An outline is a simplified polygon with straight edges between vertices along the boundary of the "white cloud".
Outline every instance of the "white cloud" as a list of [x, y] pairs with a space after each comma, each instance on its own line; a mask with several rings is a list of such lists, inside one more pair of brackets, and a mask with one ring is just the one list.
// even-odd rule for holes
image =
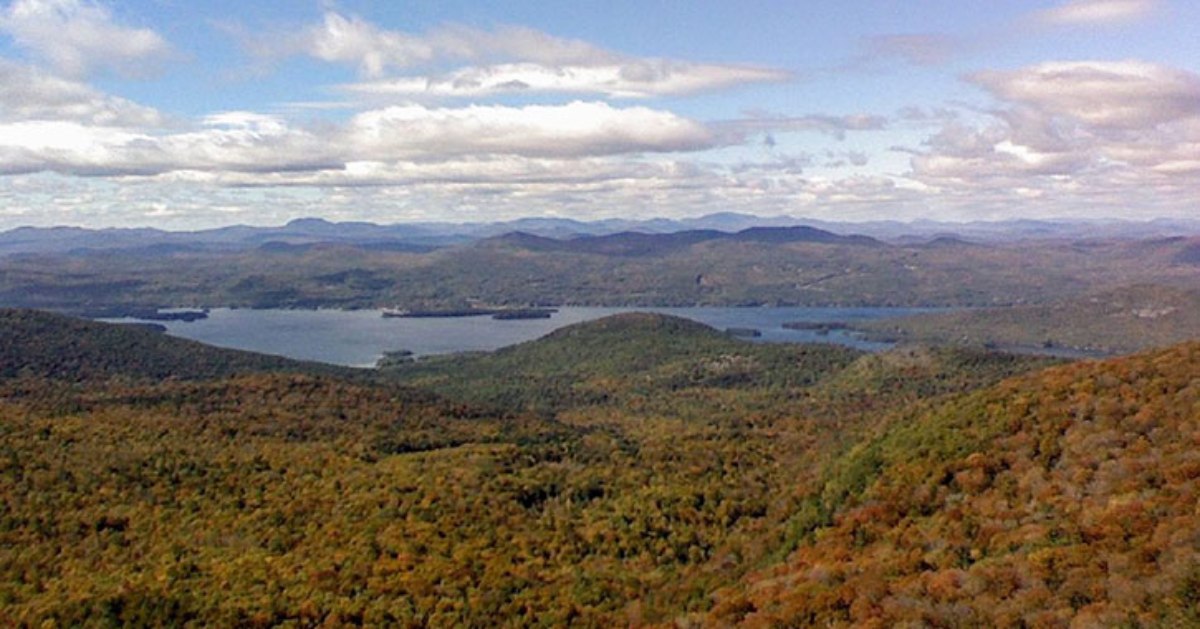
[[995, 71], [975, 73], [967, 78], [1004, 100], [1029, 106], [1047, 114], [1066, 116], [1092, 126], [1115, 129], [1149, 127], [1200, 114], [1200, 77], [1193, 73], [1139, 61], [1109, 62], [1082, 61], [1078, 62], [1049, 62], [1015, 71]]
[[470, 60], [501, 59], [517, 59], [545, 65], [602, 65], [621, 60], [623, 56], [581, 40], [557, 37], [528, 27], [505, 25], [490, 31], [461, 25], [448, 25], [433, 31], [428, 38], [446, 58]]
[[462, 108], [429, 108], [418, 105], [397, 106], [358, 114], [351, 122], [349, 134], [351, 144], [371, 155], [410, 156], [415, 158], [467, 154], [513, 154], [531, 156], [579, 156], [627, 153], [695, 150], [712, 146], [714, 138], [704, 126], [668, 112], [641, 107], [615, 108], [607, 104], [576, 101], [565, 105], [512, 107], [500, 106], [473, 106]]
[[[230, 213], [285, 218], [301, 214], [382, 220], [440, 218], [459, 210], [475, 219], [558, 213], [582, 217], [627, 216], [637, 208], [658, 215], [690, 215], [713, 211], [820, 215], [829, 218], [990, 217], [1020, 213], [1056, 216], [1112, 214], [1187, 215], [1200, 197], [1200, 77], [1190, 72], [1145, 62], [1049, 62], [1009, 71], [982, 71], [965, 78], [995, 99], [991, 110], [908, 109], [891, 118], [866, 114], [749, 114], [740, 119], [704, 124], [661, 109], [579, 101], [554, 105], [432, 106], [425, 97], [483, 98], [520, 92], [582, 94], [629, 98], [687, 94], [743, 84], [786, 80], [786, 73], [773, 69], [631, 57], [530, 29], [508, 27], [486, 30], [451, 25], [418, 35], [386, 30], [355, 17], [330, 12], [321, 23], [279, 43], [276, 54], [302, 54], [356, 68], [367, 79], [341, 88], [369, 110], [305, 127], [288, 118], [247, 111], [217, 112], [190, 125], [166, 126], [157, 111], [98, 91], [75, 79], [0, 59], [0, 172], [16, 174], [0, 178], [0, 215], [19, 213], [25, 205], [78, 213], [93, 211], [140, 220], [227, 222]], [[877, 136], [852, 136], [855, 141], [810, 153], [772, 134], [817, 133], [841, 140], [858, 131], [900, 130], [913, 137], [933, 133], [912, 155], [910, 173], [871, 152]], [[879, 37], [870, 45], [875, 54], [922, 64], [940, 63], [957, 43], [933, 36]], [[68, 73], [121, 68], [120, 55], [72, 69], [27, 46]], [[100, 11], [95, 4], [60, 2], [54, 5]], [[684, 154], [742, 144], [735, 152]], [[36, 193], [16, 185], [33, 181]]]
[[1039, 204], [1059, 215], [1080, 214], [1133, 213], [1179, 215], [1194, 213], [1200, 190], [1196, 155], [1200, 155], [1200, 75], [1145, 62], [1083, 62], [1049, 62], [1012, 71], [976, 73], [967, 78], [990, 92], [999, 103], [982, 122], [972, 124], [962, 120], [949, 120], [912, 159], [912, 178], [936, 192], [939, 199], [968, 199], [983, 207], [1001, 207], [1006, 201], [1028, 211]]
[[745, 66], [696, 64], [663, 60], [638, 60], [622, 64], [581, 66], [548, 66], [535, 63], [516, 63], [462, 68], [443, 75], [423, 77], [406, 77], [348, 84], [340, 88], [348, 92], [371, 96], [434, 97], [484, 97], [508, 93], [590, 93], [619, 98], [635, 98], [670, 95], [683, 95], [752, 83], [779, 82], [789, 79], [789, 73], [778, 70]]
[[103, 126], [134, 127], [159, 126], [163, 121], [162, 115], [156, 111], [121, 98], [101, 93], [83, 83], [54, 76], [43, 71], [0, 58], [0, 121], [37, 120], [65, 120]]
[[689, 151], [713, 146], [717, 138], [704, 126], [667, 112], [642, 107], [616, 108], [604, 103], [575, 102], [558, 106], [431, 108], [415, 105], [391, 107], [357, 114], [345, 125], [308, 129], [293, 127], [280, 118], [248, 112], [225, 112], [207, 117], [200, 128], [184, 132], [162, 133], [67, 121], [23, 121], [0, 124], [0, 172], [47, 170], [84, 175], [149, 175], [181, 171], [195, 172], [290, 173], [327, 170], [342, 171], [352, 162], [437, 162], [473, 156], [501, 156], [579, 158], [607, 155]]
[[357, 64], [364, 76], [375, 77], [381, 76], [390, 67], [406, 67], [431, 60], [435, 54], [434, 45], [420, 38], [393, 31], [384, 31], [357, 17], [347, 17], [329, 11], [325, 16], [322, 24], [309, 30], [308, 41], [304, 42], [305, 52], [316, 58], [331, 62], [345, 62]]
[[363, 76], [376, 78], [398, 70], [405, 70], [438, 61], [517, 60], [546, 66], [609, 64], [621, 59], [618, 55], [582, 41], [556, 37], [534, 29], [516, 26], [502, 26], [490, 31], [462, 25], [446, 25], [423, 34], [383, 29], [359, 17], [330, 11], [325, 13], [321, 23], [302, 30], [300, 36], [248, 38], [251, 50], [269, 56], [305, 54], [324, 61], [356, 65]]
[[[301, 29], [299, 34], [285, 33], [250, 35], [242, 28], [227, 26], [250, 52], [264, 59], [304, 55], [327, 62], [354, 65], [365, 80], [340, 87], [347, 92], [376, 98], [387, 97], [483, 97], [522, 91], [604, 95], [608, 97], [639, 97], [689, 94], [746, 84], [787, 81], [792, 75], [784, 70], [733, 64], [708, 64], [624, 55], [578, 40], [561, 38], [527, 27], [503, 26], [488, 30], [460, 25], [446, 25], [422, 34], [383, 29], [361, 18], [329, 11], [320, 24]], [[450, 71], [443, 69], [448, 64], [464, 64]]]
[[1126, 22], [1144, 17], [1154, 10], [1157, 4], [1157, 0], [1074, 0], [1046, 10], [1034, 14], [1036, 21], [1049, 25], [1089, 25]]
[[9, 35], [17, 45], [48, 63], [65, 76], [80, 77], [98, 70], [106, 70], [129, 76], [143, 75], [156, 69], [171, 55], [171, 49], [162, 37], [151, 29], [127, 27], [117, 23], [109, 9], [104, 5], [86, 0], [14, 0], [0, 15], [0, 30]]

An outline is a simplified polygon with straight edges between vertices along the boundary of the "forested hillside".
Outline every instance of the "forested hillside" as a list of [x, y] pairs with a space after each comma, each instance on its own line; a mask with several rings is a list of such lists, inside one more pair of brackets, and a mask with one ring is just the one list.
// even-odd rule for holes
[[178, 250], [154, 254], [99, 250], [68, 253], [13, 255], [0, 258], [0, 305], [68, 309], [201, 306], [222, 307], [458, 307], [474, 301], [497, 305], [641, 305], [650, 306], [788, 304], [818, 306], [998, 306], [1040, 304], [1129, 285], [1151, 283], [1187, 289], [1200, 283], [1200, 266], [1194, 261], [1197, 242], [1184, 238], [1149, 240], [1032, 240], [982, 245], [950, 239], [902, 245], [796, 227], [739, 232], [696, 231], [671, 234], [626, 234], [563, 240], [516, 234], [423, 253], [332, 241], [296, 247], [283, 242], [248, 250]]
[[[796, 521], [821, 470], [836, 463], [839, 453], [915, 407], [926, 408], [1041, 365], [1046, 361], [958, 350], [903, 350], [873, 357], [833, 347], [775, 348], [733, 341], [703, 326], [655, 315], [622, 316], [574, 328], [507, 353], [455, 361], [467, 381], [476, 377], [509, 394], [480, 396], [486, 409], [395, 385], [403, 371], [374, 382], [304, 374], [252, 374], [162, 383], [107, 378], [77, 382], [6, 376], [0, 385], [0, 621], [9, 624], [179, 624], [253, 625], [342, 623], [427, 625], [510, 623], [552, 626], [662, 623], [711, 611], [712, 594], [782, 557], [800, 542]], [[603, 386], [608, 395], [552, 395], [553, 404], [500, 407], [499, 400], [532, 400], [547, 384], [535, 377], [539, 362], [572, 357], [585, 390]], [[81, 360], [80, 373], [124, 373], [127, 367], [94, 367]], [[86, 346], [95, 329], [64, 324]], [[492, 362], [521, 368], [506, 380]]]
[[597, 403], [615, 403], [632, 395], [714, 386], [733, 389], [784, 389], [804, 386], [845, 367], [862, 353], [841, 346], [752, 344], [729, 336], [700, 323], [681, 318], [645, 313], [628, 313], [563, 328], [535, 341], [508, 347], [489, 354], [437, 357], [400, 365], [388, 370], [389, 374], [411, 385], [438, 391], [451, 397], [507, 408], [554, 410]]
[[801, 544], [784, 563], [751, 575], [742, 585], [724, 590], [707, 623], [755, 626], [1194, 626], [1200, 623], [1200, 520], [1195, 512], [1200, 493], [1200, 344], [1192, 343], [1163, 351], [1105, 362], [1086, 362], [1038, 372], [896, 420], [831, 464], [796, 521]]
[[1105, 353], [1124, 353], [1166, 346], [1200, 338], [1200, 292], [1157, 285], [1138, 285], [1128, 287], [1110, 288], [1091, 294], [1066, 298], [1047, 304], [926, 314], [862, 324], [872, 337], [912, 342], [1005, 347], [1045, 348], [1051, 350], [1066, 348]]
[[114, 378], [137, 380], [218, 378], [238, 374], [273, 371], [336, 373], [349, 376], [353, 370], [242, 351], [214, 347], [174, 337], [142, 327], [97, 323], [50, 313], [32, 310], [0, 309], [0, 378], [20, 377], [66, 381], [81, 381]]

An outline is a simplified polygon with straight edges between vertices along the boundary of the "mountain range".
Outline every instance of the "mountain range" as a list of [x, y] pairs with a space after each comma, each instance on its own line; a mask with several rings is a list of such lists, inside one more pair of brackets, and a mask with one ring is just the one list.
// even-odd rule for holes
[[0, 233], [0, 256], [24, 253], [66, 253], [96, 250], [133, 250], [148, 254], [188, 251], [241, 251], [265, 246], [308, 245], [319, 243], [338, 243], [395, 250], [419, 252], [519, 232], [546, 238], [569, 240], [584, 236], [603, 236], [626, 232], [657, 234], [696, 231], [740, 232], [754, 228], [803, 226], [843, 235], [860, 235], [900, 244], [920, 243], [944, 237], [980, 242], [1007, 242], [1032, 239], [1151, 238], [1200, 234], [1200, 221], [1158, 219], [1147, 221], [1020, 220], [959, 222], [917, 221], [832, 222], [791, 217], [763, 217], [733, 213], [718, 213], [695, 218], [634, 220], [610, 219], [591, 221], [550, 218], [528, 218], [509, 221], [467, 223], [419, 222], [384, 225], [366, 222], [332, 222], [317, 218], [300, 218], [281, 226], [252, 226], [240, 225], [192, 231], [168, 231], [150, 228], [21, 227]]

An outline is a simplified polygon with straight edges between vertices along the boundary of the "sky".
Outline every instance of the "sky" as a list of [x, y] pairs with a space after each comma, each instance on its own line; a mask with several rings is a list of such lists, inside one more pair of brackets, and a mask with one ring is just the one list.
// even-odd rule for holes
[[194, 229], [234, 224], [275, 225], [300, 217], [379, 222], [511, 220], [519, 217], [608, 218], [681, 218], [728, 212], [837, 221], [1198, 218], [1200, 205], [1200, 3], [1193, 0], [771, 0], [441, 1], [384, 2], [313, 0], [261, 3], [226, 0], [0, 0], [0, 228], [60, 225]]

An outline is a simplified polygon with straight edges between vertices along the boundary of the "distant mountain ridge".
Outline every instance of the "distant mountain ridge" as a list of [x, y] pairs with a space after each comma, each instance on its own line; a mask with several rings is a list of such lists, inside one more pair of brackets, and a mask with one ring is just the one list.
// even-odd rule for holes
[[685, 232], [741, 233], [763, 229], [808, 229], [843, 235], [855, 234], [884, 241], [913, 244], [944, 238], [981, 242], [1013, 241], [1023, 239], [1148, 238], [1200, 235], [1200, 221], [1169, 219], [1125, 221], [1016, 220], [992, 222], [884, 221], [834, 222], [783, 216], [767, 217], [733, 213], [717, 213], [694, 218], [629, 220], [609, 219], [590, 221], [555, 218], [525, 218], [507, 221], [463, 223], [429, 222], [382, 224], [361, 221], [335, 222], [320, 218], [298, 218], [278, 227], [238, 225], [191, 231], [170, 231], [152, 228], [19, 227], [0, 233], [0, 255], [84, 253], [103, 250], [130, 250], [146, 255], [169, 254], [175, 250], [239, 251], [265, 247], [305, 247], [326, 243], [352, 245], [358, 247], [418, 252], [516, 233], [565, 240], [587, 236], [598, 237], [623, 233], [670, 234]]
[[714, 230], [689, 230], [666, 233], [623, 232], [597, 236], [583, 235], [565, 239], [551, 238], [525, 232], [515, 232], [482, 241], [482, 245], [504, 246], [540, 252], [561, 251], [575, 253], [589, 253], [614, 256], [644, 256], [668, 253], [701, 243], [715, 241], [781, 244], [797, 242], [872, 246], [884, 244], [876, 239], [864, 236], [844, 236], [827, 231], [805, 226], [784, 227], [755, 227], [732, 233]]

